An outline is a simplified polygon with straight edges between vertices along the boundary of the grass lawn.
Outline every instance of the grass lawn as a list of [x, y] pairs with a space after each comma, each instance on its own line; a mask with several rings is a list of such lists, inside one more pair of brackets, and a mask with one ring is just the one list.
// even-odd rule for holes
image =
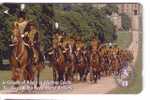
[[1, 88], [2, 86], [2, 82], [5, 81], [10, 80], [11, 76], [11, 72], [9, 71], [4, 71], [0, 70], [0, 89], [3, 89]]
[[[44, 70], [42, 70], [42, 72], [40, 74], [40, 80], [52, 80], [53, 79], [52, 76], [52, 68], [50, 68], [46, 66]], [[1, 73], [0, 78], [0, 87], [2, 86], [2, 82], [5, 81], [10, 80], [11, 76], [11, 71], [10, 70], [6, 71], [4, 70], [0, 70], [0, 75]], [[0, 89], [1, 89], [2, 88], [0, 88]]]
[[119, 31], [118, 33], [118, 37], [116, 41], [114, 42], [117, 43], [118, 46], [122, 48], [127, 48], [130, 44], [132, 41], [132, 33], [131, 33], [127, 31]]
[[118, 88], [113, 90], [109, 92], [109, 93], [113, 94], [111, 93], [116, 94], [136, 94], [141, 92], [142, 88], [142, 34], [140, 34], [139, 37], [140, 37], [139, 42], [139, 48], [138, 55], [135, 65], [135, 79], [132, 84], [132, 85], [126, 88], [122, 88], [118, 87]]

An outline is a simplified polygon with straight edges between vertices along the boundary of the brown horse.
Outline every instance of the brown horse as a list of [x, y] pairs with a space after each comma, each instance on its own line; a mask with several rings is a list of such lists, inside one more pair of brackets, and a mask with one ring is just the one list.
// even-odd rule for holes
[[68, 44], [67, 48], [66, 46], [67, 49], [65, 53], [64, 52], [65, 58], [65, 63], [66, 67], [65, 70], [66, 68], [65, 73], [65, 77], [66, 81], [72, 81], [75, 79], [73, 78], [76, 64], [75, 47], [74, 49], [73, 45]]
[[95, 80], [93, 81], [96, 83], [99, 76], [100, 67], [99, 64], [100, 66], [100, 61], [99, 57], [98, 52], [94, 50], [94, 51], [91, 52], [90, 62], [91, 72], [91, 81]]
[[32, 58], [32, 65], [33, 75], [36, 77], [37, 81], [37, 87], [41, 86], [40, 85], [39, 83], [40, 73], [44, 67], [44, 60], [42, 55], [40, 51], [34, 48], [32, 48], [34, 51], [35, 55], [37, 55], [37, 56]]
[[56, 47], [54, 46], [50, 48], [48, 54], [49, 56], [50, 66], [52, 66], [52, 71], [53, 69], [52, 73], [53, 71], [53, 80], [55, 83], [56, 79], [57, 76], [56, 75], [57, 71], [55, 66], [57, 65], [57, 61], [56, 52]]
[[13, 31], [13, 39], [12, 37], [13, 45], [10, 47], [12, 48], [11, 51], [10, 59], [10, 63], [12, 70], [12, 80], [16, 81], [19, 80], [17, 81], [29, 80], [33, 80], [33, 74], [32, 69], [29, 65], [30, 59], [27, 47], [24, 43], [20, 33], [18, 29], [16, 28], [14, 28]]
[[81, 49], [79, 50], [77, 50], [76, 53], [76, 58], [75, 71], [76, 74], [79, 73], [80, 79], [80, 81], [84, 81], [85, 79], [85, 75], [84, 77], [85, 73], [85, 70], [87, 66], [85, 65], [87, 65], [86, 62], [85, 55], [84, 57], [83, 50]]
[[39, 34], [39, 32], [38, 32], [36, 24], [32, 21], [29, 21], [27, 25], [26, 26], [25, 31], [24, 35], [25, 34], [24, 40], [26, 44], [27, 43], [29, 47], [30, 56], [32, 60], [31, 61], [31, 65], [29, 66], [32, 66], [33, 73], [36, 78], [34, 79], [37, 79], [37, 85], [39, 88], [39, 81], [40, 73], [44, 67], [44, 59], [42, 54], [40, 50]]
[[[53, 70], [53, 78], [54, 82], [57, 81], [59, 82], [59, 86], [60, 84], [60, 83], [64, 81], [65, 67], [65, 58], [62, 50], [61, 47], [57, 47], [53, 48], [53, 50], [49, 53], [50, 57], [50, 61], [53, 67], [52, 66]], [[54, 84], [55, 86], [55, 83]]]
[[[40, 71], [42, 67], [43, 69], [43, 63], [41, 62], [39, 62], [39, 56], [36, 62], [33, 62], [36, 60], [32, 60], [32, 58], [30, 54], [31, 54], [29, 49], [31, 48], [26, 44], [22, 38], [18, 28], [15, 27], [13, 30], [13, 35], [12, 42], [13, 40], [13, 45], [11, 45], [11, 48], [10, 63], [12, 70], [12, 80], [17, 81], [17, 80], [20, 81], [27, 80], [32, 81], [36, 79], [33, 77], [37, 76], [37, 86], [39, 86], [39, 81]], [[37, 53], [36, 51], [37, 55], [39, 55], [38, 51]]]

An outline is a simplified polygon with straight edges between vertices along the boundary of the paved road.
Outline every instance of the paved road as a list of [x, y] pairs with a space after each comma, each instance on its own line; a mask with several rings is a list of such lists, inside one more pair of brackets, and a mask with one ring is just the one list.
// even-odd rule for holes
[[[112, 90], [116, 88], [117, 86], [117, 85], [114, 79], [112, 78], [114, 77], [107, 77], [103, 79], [98, 82], [98, 84], [95, 84], [91, 85], [83, 83], [76, 84], [74, 85], [75, 89], [70, 93], [82, 93], [80, 94], [85, 93], [107, 93]], [[139, 36], [139, 32], [137, 31], [132, 31], [132, 41], [128, 49], [129, 50], [131, 50], [133, 54], [134, 58], [133, 63], [135, 63], [138, 53]]]

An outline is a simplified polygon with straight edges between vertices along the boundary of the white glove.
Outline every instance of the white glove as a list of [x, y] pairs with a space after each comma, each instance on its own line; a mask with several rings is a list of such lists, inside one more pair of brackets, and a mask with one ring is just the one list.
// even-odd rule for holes
[[28, 35], [28, 32], [25, 32], [24, 34], [25, 36]]
[[26, 36], [24, 35], [23, 33], [21, 36], [22, 38]]

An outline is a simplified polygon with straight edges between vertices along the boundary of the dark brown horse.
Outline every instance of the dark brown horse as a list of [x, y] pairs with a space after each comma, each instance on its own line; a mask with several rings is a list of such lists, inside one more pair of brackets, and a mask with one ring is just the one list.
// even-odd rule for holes
[[85, 55], [84, 57], [83, 50], [81, 49], [79, 50], [77, 50], [76, 53], [76, 60], [75, 69], [75, 73], [79, 73], [80, 79], [80, 81], [84, 81], [85, 79], [85, 75], [84, 77], [85, 73], [85, 70], [87, 66], [85, 65], [87, 65], [86, 62]]
[[57, 70], [55, 66], [57, 65], [57, 59], [56, 55], [57, 51], [56, 53], [56, 47], [51, 47], [48, 54], [49, 54], [50, 67], [51, 65], [52, 67], [53, 72], [52, 70], [53, 74], [53, 80], [54, 82], [58, 79], [56, 79], [57, 75]]
[[98, 52], [95, 50], [94, 49], [91, 53], [90, 60], [91, 74], [91, 81], [95, 80], [93, 81], [96, 83], [99, 76], [100, 71], [99, 73], [100, 69], [100, 61]]
[[40, 73], [44, 67], [44, 59], [41, 53], [38, 49], [33, 48], [35, 55], [38, 55], [35, 57], [33, 57], [32, 62], [32, 67], [34, 76], [36, 76], [37, 82], [37, 87], [41, 86], [40, 85], [39, 83]]
[[68, 44], [68, 46], [67, 44], [65, 48], [67, 49], [65, 53], [64, 52], [65, 58], [65, 66], [66, 64], [65, 70], [66, 68], [65, 73], [65, 80], [68, 81], [72, 81], [75, 79], [73, 78], [76, 64], [75, 47], [74, 49], [73, 45]]
[[[56, 45], [56, 47], [54, 46], [49, 53], [49, 59], [51, 63], [53, 71], [53, 78], [54, 82], [58, 81], [59, 82], [59, 86], [64, 80], [65, 70], [65, 58], [62, 50], [61, 47], [57, 47]], [[54, 84], [55, 86], [55, 83]]]

